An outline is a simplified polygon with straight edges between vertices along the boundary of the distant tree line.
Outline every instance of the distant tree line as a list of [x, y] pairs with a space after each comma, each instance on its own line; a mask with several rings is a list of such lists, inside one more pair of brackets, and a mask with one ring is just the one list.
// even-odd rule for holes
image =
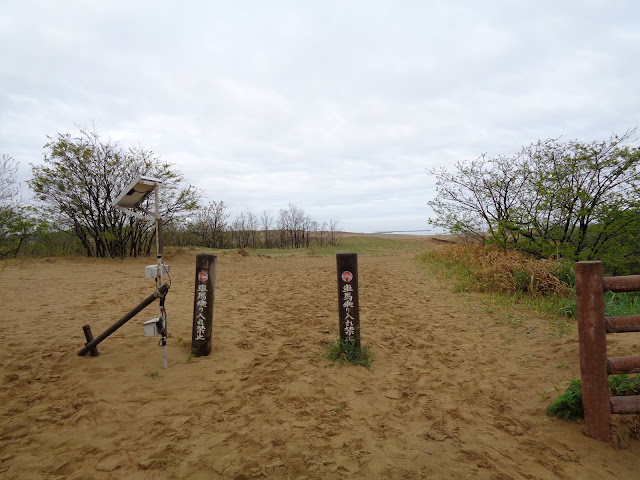
[[313, 245], [322, 246], [337, 246], [340, 231], [337, 221], [332, 219], [324, 222], [319, 222], [313, 219], [301, 208], [291, 203], [287, 208], [279, 210], [277, 217], [265, 209], [259, 216], [251, 212], [241, 212], [234, 220], [229, 220], [230, 215], [227, 211], [227, 205], [222, 201], [212, 201], [208, 205], [198, 209], [194, 216], [181, 222], [171, 222], [165, 229], [164, 235], [170, 243], [181, 246], [197, 245], [214, 248], [307, 248]]
[[480, 241], [493, 243], [504, 249], [513, 248], [541, 257], [557, 256], [572, 261], [596, 259], [603, 261], [610, 274], [640, 273], [640, 190], [640, 148], [628, 145], [635, 140], [636, 129], [600, 142], [563, 141], [552, 139], [531, 144], [514, 155], [489, 158], [483, 155], [474, 160], [458, 162], [452, 172], [444, 168], [428, 172], [436, 178], [437, 196], [429, 204], [437, 216], [429, 221], [435, 225]]
[[[0, 163], [0, 258], [21, 253], [29, 255], [64, 255], [81, 253], [88, 256], [117, 258], [151, 254], [155, 240], [155, 229], [152, 222], [125, 215], [111, 204], [122, 189], [141, 174], [162, 180], [160, 205], [164, 226], [163, 238], [165, 245], [198, 246], [213, 248], [299, 248], [317, 245], [337, 245], [339, 232], [337, 221], [317, 222], [296, 205], [290, 204], [275, 216], [265, 210], [258, 216], [251, 212], [243, 212], [230, 222], [227, 203], [215, 201], [203, 206], [201, 192], [186, 183], [184, 177], [172, 164], [160, 160], [153, 152], [139, 148], [126, 148], [116, 142], [105, 140], [93, 129], [81, 128], [78, 135], [58, 134], [45, 144], [44, 164], [31, 166], [32, 176], [28, 183], [38, 202], [35, 206], [23, 205], [16, 176], [18, 164], [11, 156], [2, 155]], [[143, 207], [149, 209], [150, 198]]]

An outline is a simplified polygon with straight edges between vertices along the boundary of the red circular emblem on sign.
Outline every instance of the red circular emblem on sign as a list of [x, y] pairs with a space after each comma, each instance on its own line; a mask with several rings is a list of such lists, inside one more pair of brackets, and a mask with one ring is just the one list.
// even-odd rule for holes
[[198, 275], [198, 280], [201, 282], [206, 282], [208, 279], [208, 275], [206, 271], [200, 271]]
[[353, 275], [350, 271], [346, 271], [342, 273], [341, 277], [344, 282], [349, 282], [353, 279]]

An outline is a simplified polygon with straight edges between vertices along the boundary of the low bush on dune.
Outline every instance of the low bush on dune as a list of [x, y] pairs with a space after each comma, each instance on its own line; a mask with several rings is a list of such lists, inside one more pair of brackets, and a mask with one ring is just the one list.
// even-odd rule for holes
[[[547, 407], [547, 413], [551, 416], [555, 416], [566, 420], [583, 419], [584, 415], [582, 400], [581, 381], [578, 379], [574, 379], [569, 382], [568, 387], [564, 393], [558, 395], [554, 401]], [[640, 377], [636, 376], [622, 375], [614, 375], [609, 377], [609, 389], [612, 396], [640, 395]]]
[[496, 247], [477, 244], [463, 244], [446, 247], [423, 254], [421, 260], [432, 265], [442, 267], [454, 274], [458, 286], [461, 290], [470, 291], [509, 293], [514, 294], [525, 294], [536, 297], [554, 294], [564, 296], [571, 295], [575, 281], [572, 267], [565, 262], [554, 260], [540, 260], [528, 255], [515, 251], [500, 251]]
[[[539, 259], [517, 251], [500, 251], [496, 247], [477, 244], [459, 244], [445, 247], [422, 254], [420, 260], [453, 278], [457, 290], [506, 294], [520, 298], [524, 297], [541, 300], [535, 304], [537, 310], [541, 309], [553, 314], [572, 318], [576, 317], [574, 264], [563, 260], [555, 260]], [[605, 292], [605, 311], [607, 316], [619, 316], [640, 314], [640, 293], [621, 293]]]
[[581, 419], [584, 417], [584, 411], [582, 402], [581, 379], [572, 379], [569, 383], [566, 391], [558, 396], [547, 408], [547, 413], [551, 416], [556, 416], [566, 420]]
[[419, 260], [436, 271], [444, 274], [453, 280], [456, 290], [466, 292], [480, 292], [495, 295], [498, 302], [507, 305], [517, 304], [542, 315], [549, 316], [552, 325], [553, 335], [560, 338], [566, 336], [572, 328], [568, 319], [575, 318], [576, 306], [574, 292], [575, 279], [571, 263], [555, 260], [541, 260], [529, 255], [515, 251], [502, 251], [491, 245], [465, 243], [445, 247], [422, 254]]

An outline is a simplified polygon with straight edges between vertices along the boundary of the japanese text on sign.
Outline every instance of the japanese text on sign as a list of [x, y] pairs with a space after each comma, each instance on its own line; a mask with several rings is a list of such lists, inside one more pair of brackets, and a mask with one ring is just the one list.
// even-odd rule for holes
[[206, 294], [207, 296], [207, 288], [206, 284], [199, 284], [197, 288], [196, 305], [197, 309], [196, 324], [196, 335], [195, 340], [205, 340], [205, 331], [206, 329], [204, 321], [205, 321], [204, 310], [207, 305]]
[[351, 314], [351, 309], [354, 308], [353, 295], [353, 287], [349, 284], [345, 284], [342, 289], [343, 297], [342, 299], [343, 303], [342, 305], [344, 309], [345, 314], [344, 321], [344, 333], [347, 341], [353, 341], [355, 332], [354, 324], [353, 322], [354, 318]]

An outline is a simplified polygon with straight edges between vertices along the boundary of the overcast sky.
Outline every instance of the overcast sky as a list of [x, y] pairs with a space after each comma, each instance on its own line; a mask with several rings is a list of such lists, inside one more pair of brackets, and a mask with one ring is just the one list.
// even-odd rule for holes
[[30, 163], [41, 163], [47, 136], [78, 132], [77, 126], [94, 122], [98, 131], [127, 145], [140, 145], [178, 166], [189, 182], [202, 189], [206, 200], [225, 200], [234, 215], [242, 210], [275, 212], [293, 202], [317, 220], [338, 219], [344, 231], [427, 230], [428, 201], [435, 196], [434, 182], [425, 169], [488, 155], [512, 154], [536, 140], [561, 136], [565, 139], [602, 140], [640, 124], [640, 2], [607, 0], [553, 1], [309, 0], [273, 1], [3, 0], [0, 8], [0, 152], [20, 161], [22, 181], [30, 177]]

